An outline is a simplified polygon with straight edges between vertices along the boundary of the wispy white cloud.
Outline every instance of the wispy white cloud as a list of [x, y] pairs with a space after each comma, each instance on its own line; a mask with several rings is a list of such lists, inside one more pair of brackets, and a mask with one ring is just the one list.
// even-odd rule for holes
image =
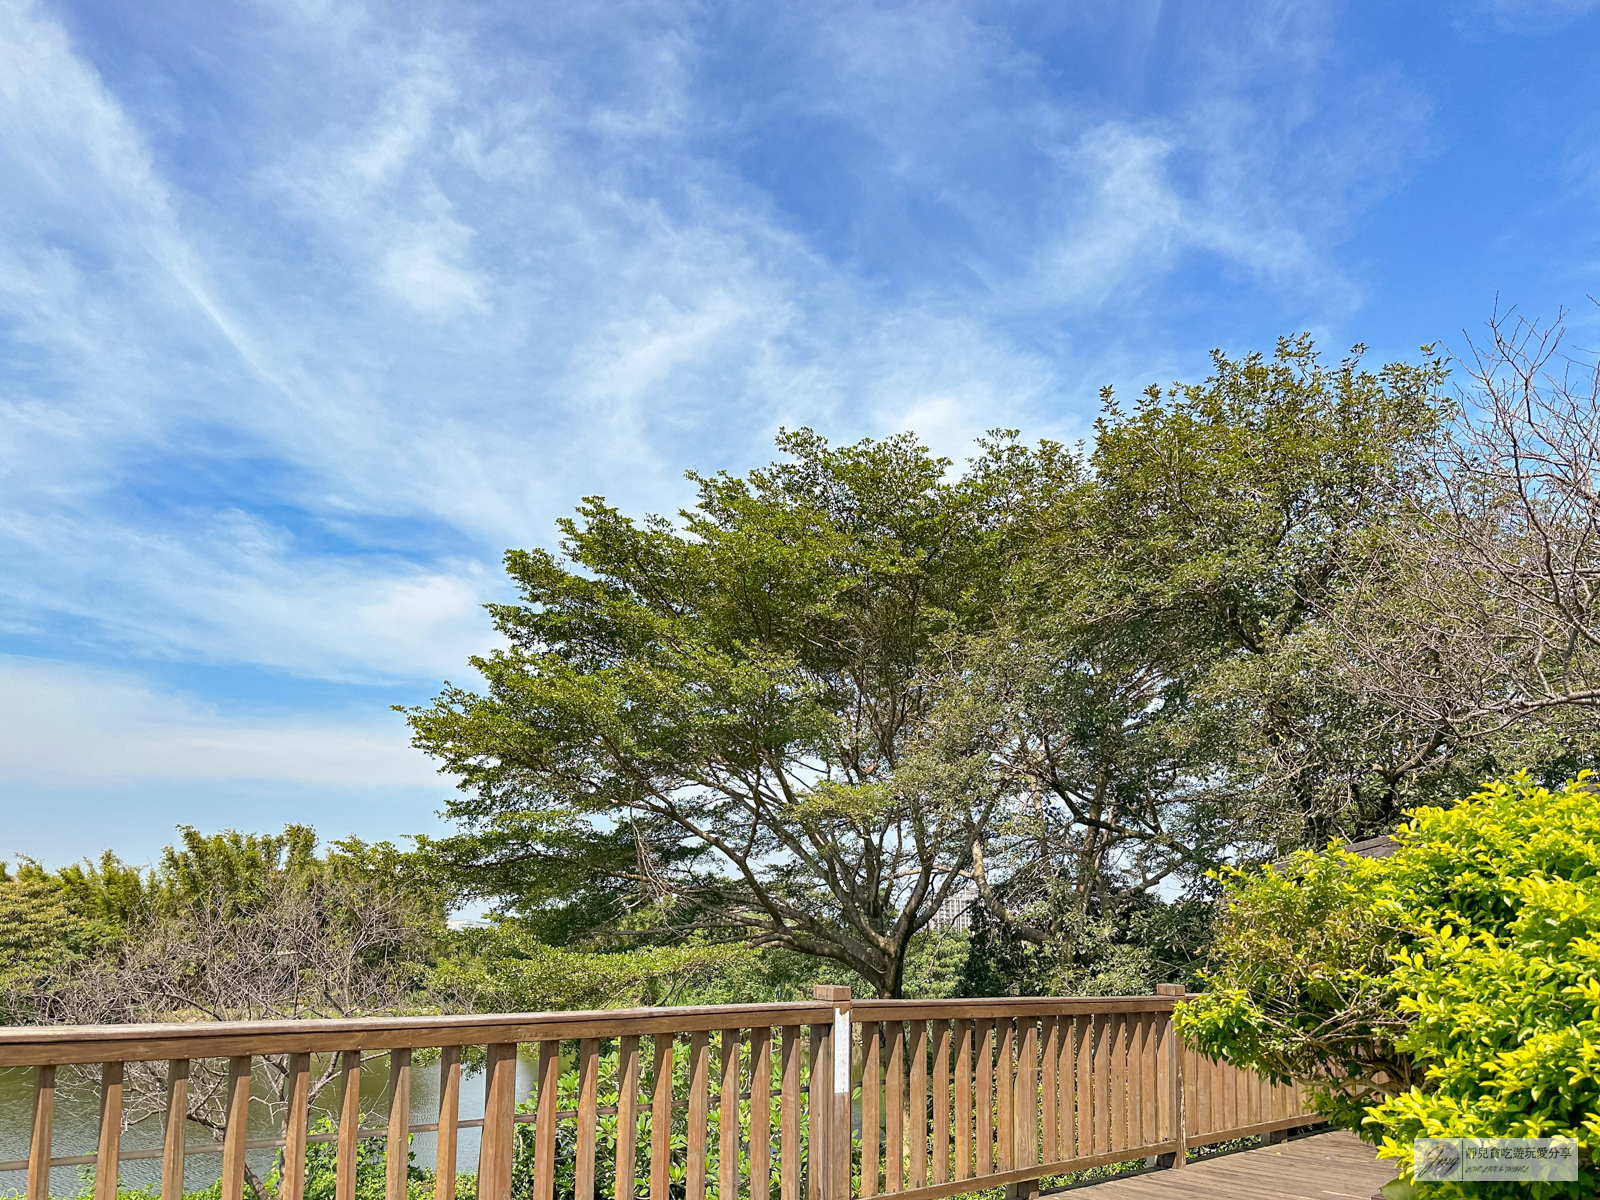
[[1600, 10], [1600, 0], [1480, 0], [1469, 7], [1461, 24], [1470, 29], [1473, 18], [1487, 23], [1495, 29], [1521, 34], [1537, 35], [1557, 31]]
[[392, 713], [387, 720], [345, 716], [228, 718], [183, 696], [155, 690], [131, 673], [0, 655], [0, 785], [50, 791], [156, 783], [290, 782], [317, 787], [377, 789], [439, 785], [429, 760], [409, 748], [404, 724]]
[[468, 656], [494, 643], [479, 603], [498, 588], [484, 564], [457, 561], [429, 571], [389, 556], [296, 555], [292, 537], [262, 518], [234, 509], [179, 529], [151, 530], [120, 522], [62, 518], [10, 523], [10, 626], [25, 628], [30, 613], [72, 618], [93, 632], [81, 636], [91, 645], [125, 654], [129, 648], [157, 659], [258, 664], [314, 678], [355, 682], [383, 682], [462, 673]]

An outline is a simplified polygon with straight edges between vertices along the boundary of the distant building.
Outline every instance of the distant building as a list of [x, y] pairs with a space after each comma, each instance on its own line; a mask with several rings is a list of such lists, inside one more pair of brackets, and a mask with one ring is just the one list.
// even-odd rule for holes
[[952, 893], [938, 909], [929, 923], [929, 928], [970, 931], [973, 910], [981, 902], [980, 893], [974, 885], [968, 888]]

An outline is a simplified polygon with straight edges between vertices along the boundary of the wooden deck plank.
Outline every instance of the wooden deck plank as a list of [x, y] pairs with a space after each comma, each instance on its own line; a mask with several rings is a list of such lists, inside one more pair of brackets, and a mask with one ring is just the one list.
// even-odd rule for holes
[[1154, 1171], [1127, 1178], [1109, 1180], [1072, 1191], [1083, 1200], [1297, 1200], [1371, 1200], [1381, 1186], [1395, 1177], [1395, 1164], [1377, 1161], [1371, 1148], [1346, 1131], [1319, 1134], [1272, 1146], [1191, 1162], [1180, 1171]]

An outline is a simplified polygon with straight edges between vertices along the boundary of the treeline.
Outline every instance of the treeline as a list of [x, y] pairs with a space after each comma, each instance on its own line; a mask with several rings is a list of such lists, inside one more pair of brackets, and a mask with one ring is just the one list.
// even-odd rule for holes
[[[319, 854], [313, 830], [291, 824], [280, 835], [227, 833], [206, 835], [186, 826], [151, 869], [129, 866], [108, 849], [101, 858], [51, 871], [25, 858], [12, 871], [0, 866], [0, 1002], [7, 1022], [84, 1023], [354, 1016], [428, 1005], [437, 988], [431, 976], [446, 940], [446, 898], [420, 858], [386, 843], [336, 842]], [[453, 1002], [441, 991], [433, 1004]]]
[[[743, 476], [691, 474], [697, 501], [677, 516], [631, 517], [593, 496], [560, 524], [560, 553], [517, 549], [505, 557], [520, 599], [490, 609], [506, 648], [471, 664], [480, 678], [408, 713], [416, 744], [460, 782], [452, 837], [418, 839], [415, 851], [345, 842], [316, 853], [309, 832], [209, 838], [191, 832], [149, 873], [114, 860], [51, 872], [26, 864], [0, 890], [0, 966], [9, 1020], [111, 1019], [455, 1008], [524, 1009], [783, 998], [835, 981], [880, 994], [1130, 993], [1194, 975], [1205, 959], [1216, 895], [1213, 869], [1392, 830], [1415, 808], [1446, 803], [1518, 770], [1555, 784], [1594, 763], [1600, 739], [1600, 415], [1592, 361], [1566, 358], [1551, 331], [1501, 322], [1475, 356], [1364, 367], [1359, 354], [1326, 364], [1304, 336], [1239, 360], [1216, 355], [1210, 378], [1105, 401], [1091, 446], [989, 435], [960, 469], [906, 435], [836, 447], [807, 429], [779, 435], [780, 460]], [[208, 981], [207, 963], [227, 956], [273, 977], [259, 998]], [[496, 909], [492, 928], [449, 931], [445, 914], [474, 900]], [[268, 907], [294, 913], [291, 942], [274, 941]]]

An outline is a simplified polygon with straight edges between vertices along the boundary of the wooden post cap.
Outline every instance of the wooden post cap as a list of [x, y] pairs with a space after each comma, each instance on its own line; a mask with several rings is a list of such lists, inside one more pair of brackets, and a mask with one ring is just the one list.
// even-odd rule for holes
[[816, 1000], [834, 1003], [850, 1001], [852, 997], [851, 989], [847, 986], [827, 985], [815, 985], [814, 990], [814, 996]]
[[1157, 996], [1172, 996], [1181, 997], [1186, 995], [1186, 989], [1184, 985], [1173, 983], [1167, 984], [1158, 984], [1156, 990]]

